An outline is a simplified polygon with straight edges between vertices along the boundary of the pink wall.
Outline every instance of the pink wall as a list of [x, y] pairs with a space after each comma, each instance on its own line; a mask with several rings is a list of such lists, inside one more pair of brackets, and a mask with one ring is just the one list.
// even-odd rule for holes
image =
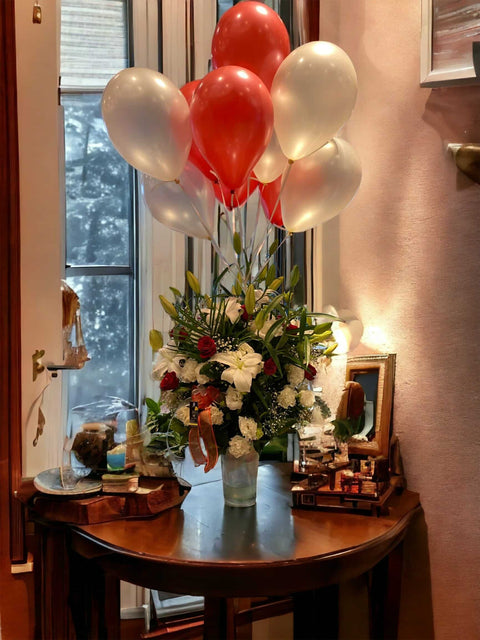
[[342, 133], [357, 149], [363, 164], [363, 182], [355, 199], [341, 215], [324, 225], [324, 302], [355, 311], [366, 325], [365, 344], [358, 349], [397, 353], [394, 428], [400, 438], [409, 488], [420, 493], [425, 515], [426, 528], [419, 521], [416, 532], [407, 543], [406, 573], [400, 638], [431, 638], [431, 600], [436, 640], [469, 639], [479, 638], [480, 513], [477, 488], [480, 451], [480, 393], [477, 378], [480, 361], [478, 326], [480, 318], [480, 187], [458, 172], [444, 146], [449, 142], [476, 142], [480, 140], [480, 87], [424, 88], [419, 87], [420, 0], [321, 0], [321, 39], [335, 42], [349, 54], [358, 72], [359, 96], [353, 116]]

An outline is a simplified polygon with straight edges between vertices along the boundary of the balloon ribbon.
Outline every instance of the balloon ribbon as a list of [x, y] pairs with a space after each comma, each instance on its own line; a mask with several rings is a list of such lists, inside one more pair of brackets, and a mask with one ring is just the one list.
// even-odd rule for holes
[[[199, 413], [198, 418], [198, 426], [191, 427], [189, 433], [189, 442], [190, 452], [196, 466], [205, 465], [204, 469], [205, 473], [211, 470], [216, 464], [218, 460], [218, 449], [212, 424], [210, 407]], [[203, 446], [206, 452], [206, 456], [201, 445], [201, 441], [203, 441]]]

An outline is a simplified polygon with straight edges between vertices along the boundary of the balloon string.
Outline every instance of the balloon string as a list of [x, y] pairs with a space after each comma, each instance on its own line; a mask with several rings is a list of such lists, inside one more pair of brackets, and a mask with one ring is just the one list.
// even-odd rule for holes
[[[258, 197], [254, 228], [251, 237], [248, 250], [251, 268], [249, 269], [251, 273], [254, 258], [253, 254], [255, 243], [256, 238], [256, 234], [260, 218], [261, 205], [261, 201], [260, 188], [259, 191], [259, 197]], [[265, 232], [268, 234], [269, 229]]]
[[[254, 255], [254, 251], [256, 238], [256, 234], [259, 222], [260, 217], [261, 203], [261, 195], [259, 194], [255, 219], [255, 224], [251, 238], [250, 243], [249, 250], [248, 248], [249, 253], [250, 267], [247, 276], [247, 281], [251, 276], [251, 275], [256, 258]], [[267, 223], [267, 227], [265, 231], [265, 240], [267, 239], [270, 229]]]
[[[231, 205], [232, 223], [230, 220], [229, 211], [226, 203], [224, 194], [222, 189], [220, 189], [221, 194], [222, 198], [223, 210], [223, 221], [227, 228], [230, 238], [233, 247], [233, 240], [236, 228], [235, 221], [235, 209], [233, 208], [234, 194], [232, 191], [231, 195], [231, 199], [230, 201]], [[241, 267], [240, 263], [239, 258], [234, 251], [235, 259], [234, 257], [235, 262], [234, 263], [237, 269], [237, 273], [241, 274]], [[229, 272], [233, 275], [232, 269], [232, 265], [224, 260]]]
[[271, 223], [271, 221], [277, 208], [280, 203], [282, 193], [289, 176], [290, 172], [294, 162], [294, 161], [289, 159], [287, 169], [282, 177], [281, 184], [277, 200], [274, 207], [269, 219]]
[[[215, 251], [219, 256], [222, 261], [225, 265], [230, 270], [231, 266], [221, 250], [219, 245], [212, 233], [205, 223], [200, 213], [192, 201], [191, 203], [192, 207], [200, 222], [204, 228], [207, 234], [208, 238], [212, 245]], [[179, 182], [178, 184], [187, 197], [189, 197], [182, 184]]]
[[[279, 244], [275, 252], [279, 250], [286, 241], [293, 235], [292, 232], [287, 232], [287, 234], [284, 238]], [[269, 262], [272, 256], [268, 256], [266, 260], [262, 263], [261, 264], [259, 269], [260, 273], [266, 265], [268, 265]], [[263, 246], [266, 240], [266, 236], [263, 242], [262, 245]]]
[[[287, 181], [294, 161], [290, 160], [289, 161], [287, 168], [282, 178], [281, 185], [277, 199], [276, 203], [270, 216], [268, 220], [271, 226], [273, 226], [272, 219], [276, 209], [280, 201], [283, 190]], [[267, 230], [262, 241], [259, 245], [255, 253], [252, 263], [253, 265], [253, 260], [257, 260], [260, 255], [267, 240], [268, 230]], [[260, 271], [267, 265], [269, 261], [271, 256], [269, 256], [265, 262], [260, 266]], [[279, 245], [276, 250], [277, 251], [291, 234], [292, 233], [288, 233], [284, 239]]]

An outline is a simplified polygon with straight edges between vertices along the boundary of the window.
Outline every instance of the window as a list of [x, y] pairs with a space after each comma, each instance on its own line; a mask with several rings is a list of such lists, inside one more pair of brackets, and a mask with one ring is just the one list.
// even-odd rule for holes
[[135, 196], [133, 171], [111, 145], [101, 114], [101, 100], [104, 87], [113, 75], [129, 65], [129, 3], [125, 0], [61, 0], [61, 68], [60, 91], [64, 117], [65, 153], [65, 275], [68, 283], [80, 297], [83, 334], [90, 359], [82, 370], [68, 372], [66, 378], [68, 389], [68, 408], [90, 402], [99, 396], [112, 395], [136, 402], [135, 356], [136, 352], [136, 255]]

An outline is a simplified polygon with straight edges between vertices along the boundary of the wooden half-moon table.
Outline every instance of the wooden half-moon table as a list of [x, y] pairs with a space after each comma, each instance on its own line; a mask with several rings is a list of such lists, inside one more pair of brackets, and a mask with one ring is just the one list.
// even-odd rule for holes
[[[149, 588], [183, 594], [205, 596], [204, 637], [209, 640], [233, 638], [227, 614], [229, 598], [294, 595], [294, 632], [296, 638], [330, 638], [336, 622], [328, 623], [329, 614], [336, 613], [326, 595], [331, 587], [370, 571], [371, 637], [395, 637], [398, 618], [401, 571], [401, 543], [414, 516], [420, 509], [418, 495], [407, 491], [389, 500], [389, 514], [381, 517], [292, 508], [289, 477], [290, 465], [266, 462], [259, 469], [257, 506], [242, 509], [224, 506], [221, 480], [194, 486], [180, 508], [172, 508], [153, 518], [124, 520], [90, 525], [45, 525], [42, 581], [44, 628], [56, 638], [63, 638], [68, 621], [57, 619], [64, 603], [69, 605], [78, 638], [119, 639], [119, 579]], [[63, 538], [66, 552], [63, 559], [58, 546]], [[63, 565], [68, 558], [70, 581]], [[328, 611], [318, 610], [323, 601]]]

